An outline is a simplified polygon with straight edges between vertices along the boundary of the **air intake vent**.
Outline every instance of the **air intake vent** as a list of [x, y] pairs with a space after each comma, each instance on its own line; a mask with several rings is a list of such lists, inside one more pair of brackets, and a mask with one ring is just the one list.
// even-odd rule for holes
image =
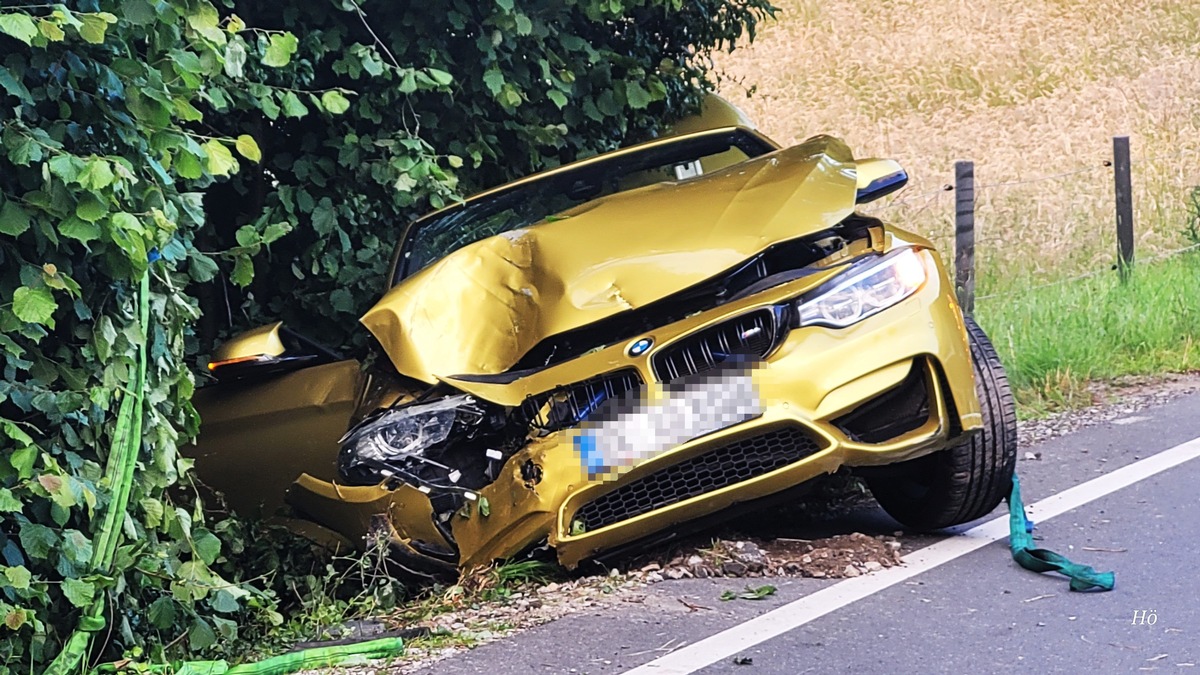
[[574, 515], [572, 531], [578, 523], [586, 531], [594, 530], [663, 508], [682, 501], [761, 476], [815, 454], [820, 449], [816, 442], [804, 432], [794, 427], [785, 427], [708, 451], [621, 486], [582, 506]]
[[653, 358], [653, 369], [659, 380], [667, 382], [709, 370], [735, 356], [765, 357], [775, 346], [776, 334], [776, 320], [772, 309], [762, 309], [730, 320], [689, 336], [662, 349]]

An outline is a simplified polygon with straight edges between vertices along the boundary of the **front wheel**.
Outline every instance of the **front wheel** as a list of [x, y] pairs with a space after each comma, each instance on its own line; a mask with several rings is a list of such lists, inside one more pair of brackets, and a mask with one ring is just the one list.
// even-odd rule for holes
[[867, 483], [879, 504], [894, 518], [905, 526], [919, 530], [933, 530], [972, 521], [989, 513], [1010, 491], [1017, 453], [1016, 414], [1012, 395], [1003, 367], [993, 346], [984, 332], [969, 316], [965, 320], [972, 357], [976, 390], [981, 406], [983, 428], [962, 443], [942, 451], [888, 467], [887, 472], [866, 476]]

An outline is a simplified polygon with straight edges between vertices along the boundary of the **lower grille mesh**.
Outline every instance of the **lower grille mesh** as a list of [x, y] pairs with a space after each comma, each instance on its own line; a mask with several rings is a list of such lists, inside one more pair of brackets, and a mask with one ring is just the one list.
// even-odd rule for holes
[[577, 526], [589, 531], [638, 516], [673, 504], [763, 475], [816, 453], [820, 448], [809, 436], [799, 429], [789, 427], [778, 429], [703, 453], [626, 484], [584, 505], [576, 512], [571, 530], [575, 531]]

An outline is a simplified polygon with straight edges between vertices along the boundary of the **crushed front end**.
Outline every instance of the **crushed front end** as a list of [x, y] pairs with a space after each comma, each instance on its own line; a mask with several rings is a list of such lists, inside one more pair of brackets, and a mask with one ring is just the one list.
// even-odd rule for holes
[[[338, 479], [332, 482], [305, 475], [290, 489], [289, 502], [300, 514], [355, 539], [381, 529], [393, 544], [399, 560], [417, 574], [452, 572], [548, 545], [569, 568], [595, 555], [793, 487], [839, 468], [893, 464], [944, 448], [981, 426], [967, 339], [947, 274], [928, 241], [863, 216], [852, 215], [809, 236], [777, 242], [718, 274], [656, 300], [565, 330], [550, 330], [494, 372], [437, 376], [431, 387], [419, 392], [407, 378], [381, 378], [367, 417], [342, 439]], [[406, 364], [395, 356], [377, 365], [384, 370]]]

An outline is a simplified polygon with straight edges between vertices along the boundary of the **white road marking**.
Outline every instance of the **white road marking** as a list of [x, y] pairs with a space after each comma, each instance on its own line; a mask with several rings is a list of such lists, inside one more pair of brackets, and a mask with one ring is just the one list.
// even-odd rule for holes
[[[902, 566], [843, 581], [680, 649], [627, 672], [627, 675], [684, 675], [731, 657], [737, 653], [795, 629], [834, 611], [992, 543], [1008, 538], [1009, 530], [1007, 514], [904, 556]], [[1062, 514], [1200, 456], [1199, 437], [1068, 489], [1027, 506], [1027, 512], [1034, 521], [1043, 521]]]

